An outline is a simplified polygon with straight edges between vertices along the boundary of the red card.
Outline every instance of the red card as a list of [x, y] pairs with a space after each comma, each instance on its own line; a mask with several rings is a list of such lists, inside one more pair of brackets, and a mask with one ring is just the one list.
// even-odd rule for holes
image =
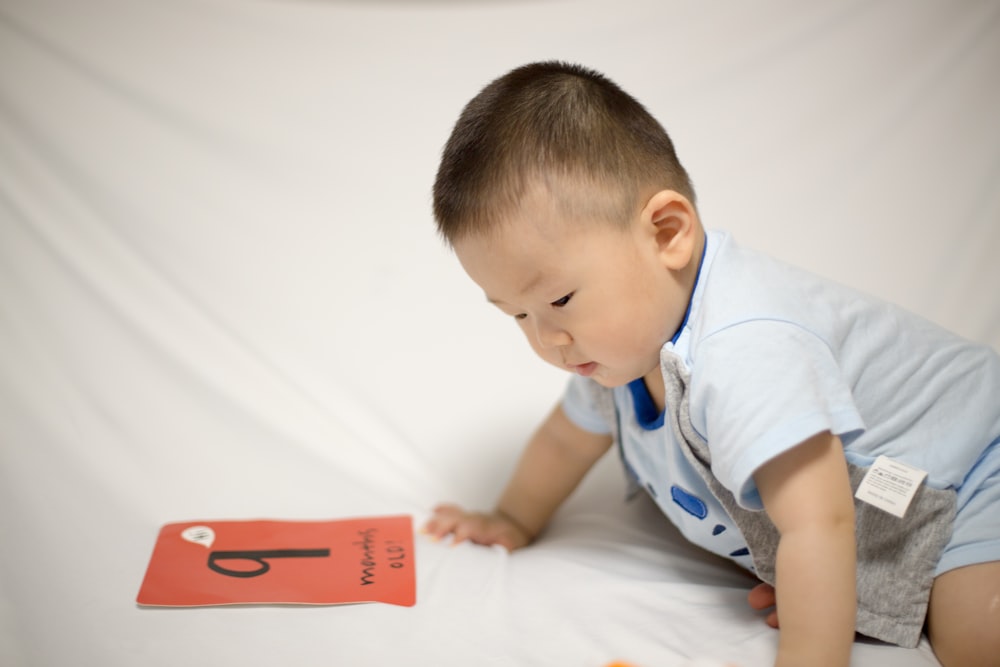
[[334, 604], [381, 602], [405, 606], [415, 605], [415, 571], [412, 522], [409, 516], [380, 517], [315, 521], [258, 520], [250, 521], [200, 521], [166, 524], [160, 532], [136, 601], [142, 606], [197, 606], [239, 604]]

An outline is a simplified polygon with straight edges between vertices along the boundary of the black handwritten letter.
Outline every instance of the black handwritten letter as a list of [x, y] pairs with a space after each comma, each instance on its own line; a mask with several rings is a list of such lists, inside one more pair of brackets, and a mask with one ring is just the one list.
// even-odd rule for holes
[[[259, 576], [269, 572], [270, 564], [266, 559], [281, 558], [297, 558], [330, 557], [330, 549], [289, 549], [287, 550], [247, 551], [214, 551], [210, 553], [208, 560], [208, 567], [214, 571], [227, 576], [246, 578]], [[243, 560], [257, 563], [259, 567], [253, 570], [231, 570], [217, 563], [221, 560]]]

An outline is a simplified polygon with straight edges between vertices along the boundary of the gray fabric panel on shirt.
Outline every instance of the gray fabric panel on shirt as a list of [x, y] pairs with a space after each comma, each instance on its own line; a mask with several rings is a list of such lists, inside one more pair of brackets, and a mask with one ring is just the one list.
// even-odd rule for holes
[[[922, 484], [903, 519], [855, 499], [857, 547], [857, 587], [858, 603], [856, 629], [859, 633], [909, 648], [919, 644], [937, 563], [950, 537], [956, 506], [955, 491], [934, 489]], [[739, 528], [747, 542], [758, 578], [773, 585], [779, 533], [765, 512], [746, 510], [738, 505], [732, 493], [718, 482], [711, 471], [711, 459], [707, 443], [691, 425], [688, 394], [689, 374], [677, 357], [664, 352], [661, 363], [665, 385], [666, 420], [679, 436], [684, 455], [703, 479]], [[600, 402], [617, 441], [621, 442], [620, 426], [611, 391], [604, 390]], [[852, 489], [856, 490], [867, 469], [848, 464]]]

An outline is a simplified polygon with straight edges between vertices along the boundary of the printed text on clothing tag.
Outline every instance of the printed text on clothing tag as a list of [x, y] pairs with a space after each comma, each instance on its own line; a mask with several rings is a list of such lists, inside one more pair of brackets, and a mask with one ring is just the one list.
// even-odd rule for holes
[[885, 456], [879, 456], [871, 466], [858, 488], [855, 497], [896, 516], [902, 518], [907, 510], [915, 493], [927, 474], [925, 471], [891, 459]]

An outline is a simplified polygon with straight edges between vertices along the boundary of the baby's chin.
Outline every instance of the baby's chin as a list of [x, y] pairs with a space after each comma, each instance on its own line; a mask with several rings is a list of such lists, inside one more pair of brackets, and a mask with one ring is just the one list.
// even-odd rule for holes
[[635, 380], [640, 379], [645, 376], [634, 377], [626, 374], [617, 374], [604, 366], [598, 365], [594, 371], [586, 376], [598, 384], [606, 388], [612, 389], [626, 385]]
[[658, 365], [646, 373], [639, 375], [617, 372], [598, 362], [590, 362], [576, 366], [568, 367], [559, 362], [546, 360], [552, 365], [568, 373], [590, 379], [603, 387], [611, 389], [627, 385], [635, 380], [643, 378], [654, 370], [659, 371]]

